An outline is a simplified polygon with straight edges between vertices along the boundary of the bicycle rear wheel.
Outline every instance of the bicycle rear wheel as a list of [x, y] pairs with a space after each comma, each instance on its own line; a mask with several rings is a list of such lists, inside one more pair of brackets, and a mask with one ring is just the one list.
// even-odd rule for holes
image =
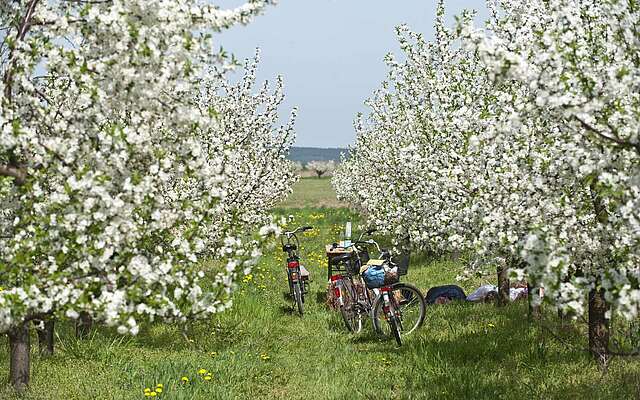
[[349, 278], [346, 278], [342, 280], [341, 296], [344, 303], [340, 307], [340, 311], [342, 315], [345, 325], [350, 332], [358, 333], [362, 330], [363, 324], [363, 315], [359, 312], [359, 308], [357, 302], [357, 294], [353, 284]]
[[293, 284], [293, 288], [294, 298], [297, 305], [298, 312], [299, 312], [301, 316], [304, 314], [304, 310], [302, 294], [299, 282], [294, 282]]
[[[424, 321], [426, 313], [426, 302], [419, 289], [412, 285], [403, 283], [398, 283], [391, 286], [391, 290], [389, 294], [392, 307], [396, 317], [394, 323], [397, 326], [399, 334], [405, 336], [412, 333], [422, 325]], [[372, 309], [373, 325], [377, 332], [386, 336], [395, 336], [388, 317], [384, 313], [384, 300], [382, 294], [379, 294], [375, 300]]]

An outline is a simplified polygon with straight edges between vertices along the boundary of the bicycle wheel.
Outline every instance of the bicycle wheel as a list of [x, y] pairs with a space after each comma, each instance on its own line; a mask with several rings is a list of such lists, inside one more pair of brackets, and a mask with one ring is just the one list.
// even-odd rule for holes
[[295, 302], [296, 302], [298, 311], [302, 317], [304, 310], [302, 295], [299, 282], [294, 282], [293, 285], [293, 290]]
[[400, 329], [401, 329], [398, 323], [399, 322], [396, 317], [392, 315], [389, 319], [389, 321], [390, 329], [399, 347], [400, 345], [401, 347], [402, 343]]
[[353, 284], [350, 279], [342, 279], [342, 285], [341, 296], [344, 304], [340, 306], [340, 311], [342, 315], [345, 325], [350, 332], [354, 333], [358, 333], [362, 330], [363, 324], [363, 318], [362, 313], [359, 312], [359, 308], [357, 302], [357, 295]]
[[[396, 318], [395, 324], [398, 328], [400, 335], [407, 335], [412, 333], [423, 324], [426, 313], [426, 303], [424, 297], [419, 290], [413, 285], [402, 283], [398, 283], [391, 286], [391, 290], [389, 294], [395, 314]], [[384, 310], [384, 300], [381, 292], [376, 298], [372, 310], [372, 316], [374, 327], [378, 333], [388, 336], [394, 336], [392, 330], [388, 323], [381, 323], [381, 320], [387, 320]]]

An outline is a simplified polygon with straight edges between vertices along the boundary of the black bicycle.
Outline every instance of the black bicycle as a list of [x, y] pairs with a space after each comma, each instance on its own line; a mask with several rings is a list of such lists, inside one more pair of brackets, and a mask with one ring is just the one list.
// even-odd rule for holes
[[[301, 317], [304, 313], [304, 296], [308, 293], [309, 287], [309, 275], [305, 268], [301, 266], [298, 251], [300, 247], [299, 241], [296, 234], [299, 232], [303, 232], [314, 229], [310, 226], [296, 228], [294, 231], [286, 232], [281, 237], [282, 250], [287, 253], [287, 271], [290, 294], [296, 305]], [[287, 239], [285, 244], [284, 237]]]

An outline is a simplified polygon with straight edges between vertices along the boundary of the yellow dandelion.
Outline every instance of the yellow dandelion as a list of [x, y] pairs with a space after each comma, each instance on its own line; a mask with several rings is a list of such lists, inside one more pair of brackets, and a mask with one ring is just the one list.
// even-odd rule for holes
[[150, 388], [145, 388], [144, 391], [144, 393], [149, 393], [151, 391]]
[[198, 374], [202, 375], [207, 373], [207, 370], [206, 369], [202, 369], [202, 368], [198, 370]]
[[164, 386], [162, 383], [158, 383], [156, 386], [156, 387], [161, 388], [165, 387]]
[[495, 327], [495, 324], [491, 323], [489, 323], [488, 326], [492, 328]]
[[153, 391], [149, 393], [149, 396], [152, 397], [156, 397], [157, 395], [158, 394], [154, 391]]
[[158, 387], [154, 390], [158, 393], [162, 393], [163, 389], [164, 388]]
[[189, 383], [189, 378], [185, 376], [184, 375], [181, 379], [181, 382], [184, 383]]

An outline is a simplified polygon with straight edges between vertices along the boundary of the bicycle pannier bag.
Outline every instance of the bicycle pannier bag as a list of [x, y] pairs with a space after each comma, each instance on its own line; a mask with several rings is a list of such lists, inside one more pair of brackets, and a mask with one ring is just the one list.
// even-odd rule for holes
[[382, 287], [386, 285], [389, 285], [398, 281], [398, 273], [397, 268], [389, 268], [385, 264], [383, 260], [370, 260], [365, 269], [363, 269], [362, 276], [368, 288], [373, 289]]

